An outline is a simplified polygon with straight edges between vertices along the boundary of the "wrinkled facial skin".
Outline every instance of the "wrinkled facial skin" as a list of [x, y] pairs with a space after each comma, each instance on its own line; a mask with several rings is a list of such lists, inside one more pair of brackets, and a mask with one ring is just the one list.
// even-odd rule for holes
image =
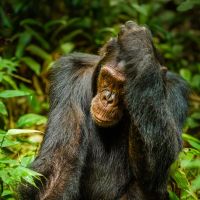
[[114, 125], [118, 123], [122, 117], [124, 108], [125, 107], [123, 101], [124, 92], [123, 87], [125, 81], [125, 77], [123, 72], [119, 67], [107, 66], [103, 66], [100, 71], [97, 82], [97, 93], [95, 97], [93, 99], [91, 105], [91, 113], [92, 117], [96, 124], [100, 126], [101, 127], [109, 127]]

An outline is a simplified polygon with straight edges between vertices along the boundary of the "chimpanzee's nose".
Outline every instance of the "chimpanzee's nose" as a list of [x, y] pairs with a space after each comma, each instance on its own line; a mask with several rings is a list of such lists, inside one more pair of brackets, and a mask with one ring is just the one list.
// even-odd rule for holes
[[115, 94], [107, 90], [108, 91], [104, 91], [102, 95], [102, 99], [103, 103], [108, 105], [109, 104], [113, 104], [114, 103], [115, 95]]

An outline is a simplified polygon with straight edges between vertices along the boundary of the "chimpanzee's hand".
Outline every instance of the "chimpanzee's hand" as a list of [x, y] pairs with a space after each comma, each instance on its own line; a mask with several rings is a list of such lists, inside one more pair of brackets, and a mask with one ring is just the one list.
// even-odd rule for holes
[[153, 55], [154, 53], [153, 47], [152, 44], [152, 37], [150, 32], [147, 28], [143, 26], [139, 26], [139, 25], [132, 21], [127, 21], [121, 28], [121, 30], [118, 36], [118, 43], [120, 47], [121, 51], [120, 55], [120, 59], [124, 59], [126, 61], [136, 58], [137, 59], [142, 59], [144, 55], [148, 55], [149, 54]]

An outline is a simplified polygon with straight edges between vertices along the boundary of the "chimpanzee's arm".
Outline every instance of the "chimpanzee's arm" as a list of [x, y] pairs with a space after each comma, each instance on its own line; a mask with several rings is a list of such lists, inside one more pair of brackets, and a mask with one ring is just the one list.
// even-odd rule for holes
[[[125, 26], [123, 27], [119, 36], [119, 41], [121, 52], [120, 59], [125, 61], [126, 65], [126, 100], [128, 104], [128, 110], [131, 117], [132, 123], [129, 140], [130, 165], [131, 165], [133, 174], [135, 178], [133, 189], [133, 193], [143, 196], [140, 199], [164, 199], [169, 168], [172, 163], [176, 158], [181, 148], [181, 127], [184, 120], [187, 109], [187, 90], [185, 84], [179, 78], [172, 74], [167, 74], [164, 78], [160, 69], [161, 67], [154, 53], [154, 49], [152, 45], [151, 35], [146, 28], [140, 27], [133, 22], [127, 22]], [[134, 199], [139, 199], [134, 195]], [[131, 200], [131, 195], [129, 197]]]
[[88, 143], [88, 134], [91, 125], [90, 114], [90, 103], [92, 99], [91, 82], [94, 66], [99, 61], [99, 57], [85, 54], [80, 54], [76, 53], [62, 58], [54, 64], [51, 74], [50, 101], [50, 110], [47, 128], [39, 154], [36, 159], [32, 164], [32, 168], [43, 175], [42, 182], [38, 181], [37, 186], [39, 190], [31, 186], [22, 187], [21, 194], [23, 200], [38, 199], [48, 200], [61, 199], [78, 199], [77, 195], [79, 194], [79, 181], [86, 154]]

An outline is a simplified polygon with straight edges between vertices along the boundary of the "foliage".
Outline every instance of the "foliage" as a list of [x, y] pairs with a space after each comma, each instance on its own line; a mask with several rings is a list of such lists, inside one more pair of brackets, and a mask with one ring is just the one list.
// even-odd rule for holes
[[48, 110], [48, 70], [56, 59], [63, 54], [67, 54], [74, 50], [95, 53], [104, 42], [118, 33], [119, 25], [130, 19], [149, 26], [153, 33], [156, 46], [164, 57], [166, 65], [172, 70], [178, 73], [187, 80], [194, 92], [191, 94], [190, 112], [185, 125], [184, 131], [188, 133], [183, 135], [185, 142], [185, 147], [181, 153], [178, 160], [172, 167], [169, 188], [171, 199], [200, 199], [200, 154], [200, 143], [197, 139], [200, 135], [200, 70], [199, 53], [200, 47], [199, 16], [200, 0], [171, 0], [167, 1], [161, 0], [156, 1], [136, 0], [72, 0], [64, 0], [58, 1], [52, 0], [50, 5], [48, 0], [41, 1], [37, 0], [0, 0], [0, 7], [0, 127], [0, 139], [1, 143], [0, 164], [0, 199], [16, 199], [15, 192], [16, 184], [23, 179], [34, 185], [33, 177], [39, 178], [39, 174], [26, 168], [35, 155], [39, 147], [46, 122], [46, 117]]
[[[172, 200], [180, 199], [176, 196], [179, 194], [181, 200], [198, 200], [198, 192], [200, 188], [200, 140], [197, 139], [189, 135], [185, 134], [183, 134], [183, 136], [184, 140], [188, 142], [191, 146], [190, 148], [184, 148], [182, 152], [181, 152], [179, 156], [179, 160], [172, 165], [171, 170], [171, 183], [169, 187], [170, 189], [170, 196]], [[177, 194], [174, 194], [176, 193], [171, 190], [176, 191]]]
[[[9, 139], [9, 134], [5, 134], [2, 130], [0, 134], [1, 143], [1, 147], [0, 166], [0, 173], [2, 189], [1, 194], [1, 198], [4, 199], [15, 199], [14, 197], [16, 196], [15, 191], [18, 183], [22, 181], [22, 179], [26, 181], [35, 186], [34, 182], [33, 177], [38, 178], [39, 178], [40, 174], [27, 168], [28, 164], [32, 161], [33, 161], [34, 156], [29, 155], [19, 158], [13, 158], [17, 156], [14, 152], [15, 148], [16, 150], [20, 149], [19, 146], [23, 142], [19, 141], [15, 141], [10, 138]], [[30, 152], [34, 150], [35, 149], [31, 148], [29, 150]], [[11, 152], [8, 151], [10, 150]]]

